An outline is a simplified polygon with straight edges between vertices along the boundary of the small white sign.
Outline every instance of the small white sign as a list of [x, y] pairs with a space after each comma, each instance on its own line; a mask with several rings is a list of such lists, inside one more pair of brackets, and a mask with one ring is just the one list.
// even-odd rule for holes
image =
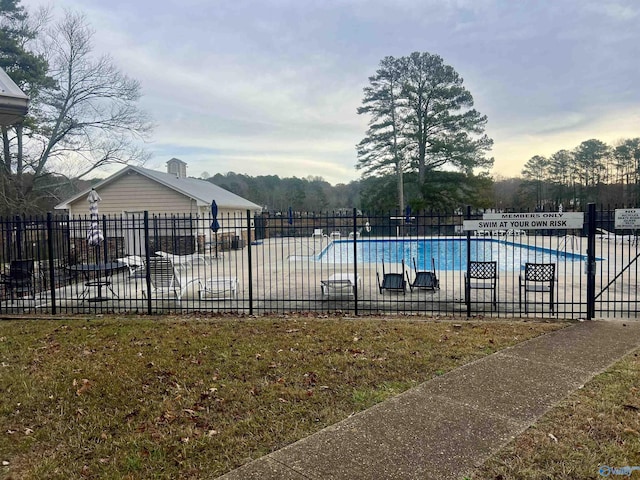
[[640, 228], [640, 209], [615, 209], [615, 216], [614, 225], [616, 229], [635, 229]]
[[517, 230], [550, 229], [581, 229], [584, 224], [584, 213], [580, 212], [537, 212], [533, 213], [514, 213], [492, 214], [484, 214], [482, 220], [467, 220], [463, 221], [463, 230], [508, 230], [512, 229]]

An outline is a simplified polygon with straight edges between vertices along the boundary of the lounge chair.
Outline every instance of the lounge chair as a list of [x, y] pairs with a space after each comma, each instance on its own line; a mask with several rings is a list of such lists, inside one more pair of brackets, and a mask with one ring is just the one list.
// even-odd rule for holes
[[192, 273], [180, 268], [175, 267], [169, 259], [161, 257], [151, 257], [149, 265], [149, 273], [151, 281], [152, 293], [173, 293], [179, 303], [190, 286], [197, 284], [199, 290], [202, 290], [202, 281], [199, 277], [194, 277]]
[[201, 286], [199, 292], [199, 298], [202, 300], [219, 300], [227, 298], [237, 298], [238, 282], [237, 277], [217, 277], [204, 280], [201, 282]]
[[486, 290], [492, 290], [492, 304], [497, 310], [497, 284], [498, 274], [496, 261], [471, 261], [469, 267], [469, 271], [464, 273], [465, 285], [465, 302], [470, 302], [471, 289]]
[[[414, 272], [414, 278], [413, 282], [409, 282], [411, 293], [415, 289], [430, 290], [434, 291], [439, 288], [439, 280], [438, 280], [435, 268], [435, 261], [432, 257], [432, 271], [418, 271], [417, 264], [415, 258], [413, 258]], [[407, 272], [407, 280], [409, 280], [409, 276]]]
[[524, 275], [519, 275], [519, 305], [522, 310], [522, 298], [524, 292], [524, 297], [525, 313], [528, 313], [528, 292], [540, 293], [544, 297], [545, 292], [549, 294], [549, 300], [550, 312], [554, 312], [555, 271], [556, 264], [547, 264], [525, 263]]
[[323, 233], [323, 229], [321, 228], [316, 228], [318, 229], [314, 229], [314, 231], [311, 236], [312, 239], [319, 238], [322, 240], [322, 239], [328, 237]]
[[334, 298], [352, 297], [356, 298], [358, 289], [361, 288], [362, 283], [360, 275], [356, 275], [353, 273], [334, 273], [326, 280], [321, 280], [321, 286], [323, 297], [327, 299]]
[[376, 272], [377, 279], [380, 293], [383, 294], [384, 290], [394, 291], [400, 293], [406, 294], [405, 265], [404, 258], [401, 263], [402, 267], [402, 273], [389, 273], [385, 272], [384, 261], [382, 264], [382, 278], [381, 280], [379, 272]]
[[144, 270], [145, 263], [143, 257], [136, 255], [127, 255], [121, 258], [115, 259], [125, 265], [129, 271], [129, 277], [139, 276]]
[[5, 286], [5, 290], [9, 291], [12, 303], [14, 302], [16, 294], [20, 295], [27, 293], [31, 298], [35, 300], [35, 263], [33, 259], [25, 259], [21, 260], [11, 260], [8, 274], [2, 274], [2, 282]]

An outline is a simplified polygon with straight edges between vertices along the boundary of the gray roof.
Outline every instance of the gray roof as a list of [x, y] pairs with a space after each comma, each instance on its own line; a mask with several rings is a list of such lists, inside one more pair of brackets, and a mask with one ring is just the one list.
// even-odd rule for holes
[[27, 112], [28, 106], [28, 98], [1, 67], [0, 69], [0, 125], [6, 126], [21, 122]]
[[[198, 206], [209, 206], [214, 198], [219, 208], [238, 209], [261, 210], [262, 207], [220, 187], [212, 183], [202, 180], [188, 177], [186, 178], [177, 178], [175, 175], [132, 165], [129, 165], [96, 185], [92, 188], [98, 189], [103, 186], [116, 180], [128, 171], [134, 171], [174, 190], [196, 201]], [[80, 198], [86, 197], [91, 189], [88, 189], [55, 206], [56, 209], [68, 209], [70, 204]]]

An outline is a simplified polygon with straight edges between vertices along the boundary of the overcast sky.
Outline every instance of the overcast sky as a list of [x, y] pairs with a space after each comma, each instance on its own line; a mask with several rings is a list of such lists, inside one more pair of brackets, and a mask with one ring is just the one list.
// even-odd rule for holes
[[54, 3], [37, 0], [22, 0], [27, 8], [47, 3], [60, 13], [63, 7], [84, 12], [95, 31], [95, 51], [110, 54], [122, 71], [141, 82], [144, 95], [141, 106], [151, 114], [157, 126], [147, 148], [154, 154], [146, 166], [164, 171], [166, 161], [175, 156], [187, 162], [189, 176], [230, 172], [287, 177], [320, 176], [334, 185], [358, 178], [355, 146], [365, 135], [368, 118], [355, 113], [362, 100], [362, 92], [384, 56], [404, 56], [416, 51], [438, 54], [463, 77], [479, 111], [488, 116], [487, 134], [494, 139], [495, 175], [517, 176], [528, 158], [574, 147], [592, 137], [613, 144], [620, 139], [640, 136], [640, 0], [298, 0], [60, 0]]

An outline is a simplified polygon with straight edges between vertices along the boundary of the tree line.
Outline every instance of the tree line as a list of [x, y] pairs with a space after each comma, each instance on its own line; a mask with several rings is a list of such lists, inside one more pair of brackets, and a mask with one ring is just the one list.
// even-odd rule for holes
[[539, 209], [556, 209], [560, 206], [581, 210], [588, 202], [635, 205], [640, 204], [640, 137], [620, 140], [613, 146], [596, 139], [585, 140], [572, 150], [560, 150], [547, 157], [536, 155], [527, 161], [521, 173], [524, 181], [521, 189], [529, 197], [535, 199], [535, 206]]

